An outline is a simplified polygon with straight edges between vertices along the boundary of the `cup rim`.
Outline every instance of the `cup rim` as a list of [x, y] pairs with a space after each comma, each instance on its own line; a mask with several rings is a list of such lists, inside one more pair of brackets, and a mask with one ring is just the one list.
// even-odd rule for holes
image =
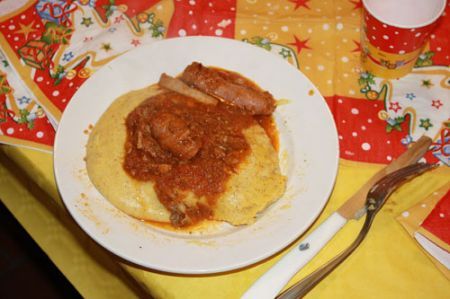
[[405, 25], [397, 24], [393, 22], [386, 21], [386, 20], [375, 15], [366, 2], [370, 0], [362, 0], [363, 5], [363, 9], [366, 9], [373, 17], [389, 26], [393, 26], [398, 28], [407, 29], [415, 29], [419, 28], [424, 27], [433, 23], [442, 15], [445, 9], [447, 1], [445, 0], [441, 0], [441, 6], [438, 13], [431, 19], [427, 21], [414, 26], [409, 26]]

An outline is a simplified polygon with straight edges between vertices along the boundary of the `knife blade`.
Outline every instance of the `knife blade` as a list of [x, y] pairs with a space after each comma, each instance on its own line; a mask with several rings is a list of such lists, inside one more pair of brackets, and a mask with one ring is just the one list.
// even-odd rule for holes
[[420, 138], [409, 148], [396, 159], [392, 162], [377, 172], [333, 213], [308, 235], [304, 238], [300, 244], [295, 246], [265, 273], [243, 294], [242, 299], [272, 299], [276, 296], [296, 273], [314, 257], [349, 220], [358, 219], [366, 213], [364, 208], [366, 196], [373, 184], [386, 175], [405, 166], [412, 164], [418, 161], [427, 151], [432, 142], [431, 138], [424, 135]]

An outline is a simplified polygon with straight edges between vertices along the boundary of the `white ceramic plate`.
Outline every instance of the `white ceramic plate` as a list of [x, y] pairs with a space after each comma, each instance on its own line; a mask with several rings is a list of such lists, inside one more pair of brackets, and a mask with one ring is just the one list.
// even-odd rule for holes
[[[338, 165], [338, 141], [335, 125], [330, 112], [322, 96], [309, 80], [299, 71], [281, 58], [255, 46], [229, 39], [205, 37], [190, 37], [159, 41], [124, 54], [95, 73], [77, 92], [65, 110], [57, 132], [54, 151], [54, 162], [56, 181], [66, 207], [83, 230], [104, 247], [124, 259], [145, 267], [168, 272], [191, 274], [213, 273], [237, 269], [260, 261], [278, 252], [296, 239], [307, 229], [320, 213], [327, 201], [334, 184]], [[216, 66], [235, 71], [251, 79], [264, 89], [268, 90], [278, 99], [287, 99], [287, 103], [278, 107], [275, 114], [280, 136], [280, 160], [282, 172], [288, 176], [287, 190], [284, 196], [263, 213], [256, 223], [241, 227], [234, 227], [225, 223], [219, 223], [192, 234], [165, 230], [127, 216], [108, 202], [91, 184], [86, 172], [84, 159], [89, 127], [94, 124], [115, 98], [132, 90], [139, 89], [156, 82], [163, 71], [171, 75], [179, 74], [191, 61], [199, 61], [206, 65]]]

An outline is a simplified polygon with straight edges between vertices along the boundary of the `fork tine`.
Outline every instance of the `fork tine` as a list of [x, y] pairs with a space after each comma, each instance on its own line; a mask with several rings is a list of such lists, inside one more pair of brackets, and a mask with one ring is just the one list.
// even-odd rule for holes
[[439, 166], [436, 164], [416, 163], [409, 166], [405, 167], [390, 174], [385, 177], [379, 181], [370, 189], [369, 194], [379, 191], [385, 191], [388, 193], [398, 186], [401, 182], [410, 179], [414, 175], [418, 175], [430, 169]]
[[423, 169], [428, 169], [433, 164], [417, 163], [416, 163], [409, 166], [400, 169], [386, 176], [377, 182], [372, 189], [378, 188], [379, 187], [383, 185], [390, 185], [395, 182], [412, 174], [416, 173], [416, 171], [421, 172], [420, 170]]

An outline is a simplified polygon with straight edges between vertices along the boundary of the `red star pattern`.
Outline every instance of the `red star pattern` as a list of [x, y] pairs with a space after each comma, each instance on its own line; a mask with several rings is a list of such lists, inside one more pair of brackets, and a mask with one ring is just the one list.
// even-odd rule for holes
[[354, 1], [350, 0], [351, 3], [354, 4], [354, 8], [353, 9], [355, 10], [361, 8], [362, 8], [362, 2], [363, 1], [359, 0]]
[[402, 108], [398, 102], [390, 102], [389, 105], [389, 109], [395, 111], [393, 112], [397, 113], [397, 111], [402, 109]]
[[296, 47], [297, 49], [297, 54], [300, 54], [301, 50], [304, 49], [311, 49], [307, 44], [307, 43], [309, 40], [310, 39], [301, 40], [297, 38], [298, 37], [294, 35], [295, 40], [296, 41], [292, 43], [288, 43], [288, 45], [292, 45]]
[[131, 42], [132, 45], [136, 47], [140, 45], [141, 43], [139, 39], [132, 39]]
[[353, 41], [356, 46], [356, 48], [351, 51], [352, 53], [355, 52], [361, 52], [362, 48], [361, 50], [361, 43], [357, 41], [353, 40]]
[[294, 10], [296, 10], [300, 7], [305, 7], [306, 9], [310, 9], [310, 7], [309, 7], [307, 2], [311, 1], [309, 0], [288, 0], [291, 2], [295, 4], [295, 6]]
[[440, 109], [441, 106], [443, 106], [442, 100], [441, 102], [439, 99], [435, 99], [437, 100], [432, 100], [432, 105], [430, 106], [437, 108], [435, 109]]

